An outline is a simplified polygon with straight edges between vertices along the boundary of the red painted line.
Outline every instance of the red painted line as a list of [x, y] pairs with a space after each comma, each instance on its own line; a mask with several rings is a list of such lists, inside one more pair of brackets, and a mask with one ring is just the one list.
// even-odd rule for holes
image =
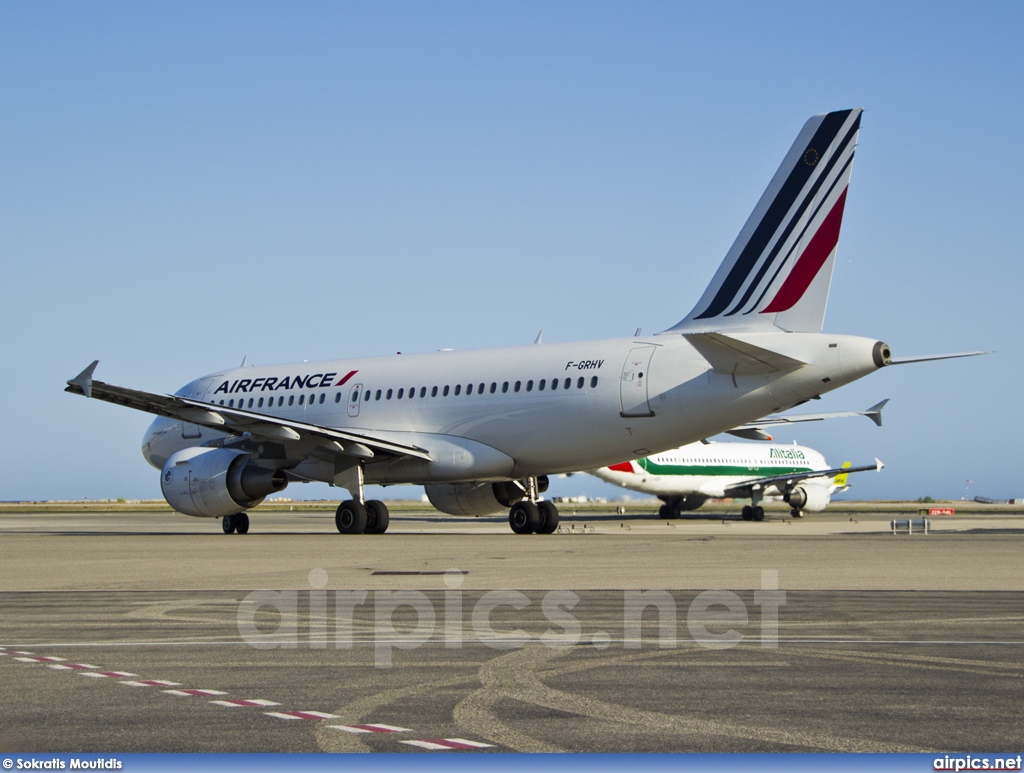
[[328, 727], [353, 733], [384, 733], [411, 732], [408, 728], [379, 724], [355, 724], [351, 725], [332, 725]]
[[401, 743], [412, 745], [431, 750], [467, 750], [483, 748], [492, 748], [492, 745], [457, 738], [453, 739], [433, 739], [402, 741]]
[[268, 716], [272, 716], [276, 718], [283, 719], [319, 720], [336, 718], [336, 715], [313, 711], [293, 711], [289, 712], [266, 712]]
[[342, 386], [358, 372], [357, 370], [353, 370], [348, 373], [335, 384], [335, 386]]
[[243, 700], [235, 699], [233, 700], [221, 700], [209, 701], [213, 704], [229, 707], [263, 707], [281, 705], [275, 702], [259, 699], [251, 699]]
[[48, 668], [59, 670], [95, 670], [100, 667], [87, 664], [78, 664], [66, 663], [64, 664], [54, 664], [48, 665]]
[[162, 680], [137, 680], [135, 681], [123, 681], [119, 684], [136, 687], [173, 687], [180, 686], [180, 683], [176, 683]]
[[109, 672], [91, 671], [89, 672], [81, 672], [81, 676], [101, 678], [113, 678], [118, 679], [138, 676], [136, 674], [124, 672]]
[[186, 697], [207, 697], [217, 695], [223, 695], [228, 694], [223, 691], [200, 689], [186, 689], [184, 690], [164, 690], [164, 692], [168, 694]]

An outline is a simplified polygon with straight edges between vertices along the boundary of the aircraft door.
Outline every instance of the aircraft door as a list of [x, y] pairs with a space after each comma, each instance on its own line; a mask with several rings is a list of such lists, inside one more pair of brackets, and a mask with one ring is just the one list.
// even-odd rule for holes
[[620, 388], [621, 416], [626, 417], [649, 417], [654, 415], [648, 400], [649, 369], [655, 346], [645, 346], [631, 349], [624, 363], [621, 375]]
[[[198, 382], [189, 397], [192, 399], [200, 401], [204, 400], [206, 394], [214, 382], [214, 379], [205, 379]], [[201, 429], [198, 425], [187, 422], [182, 422], [182, 438], [187, 439], [197, 439], [202, 437]]]
[[348, 399], [348, 405], [347, 412], [349, 417], [356, 417], [359, 415], [361, 396], [362, 398], [362, 384], [355, 384], [351, 387]]

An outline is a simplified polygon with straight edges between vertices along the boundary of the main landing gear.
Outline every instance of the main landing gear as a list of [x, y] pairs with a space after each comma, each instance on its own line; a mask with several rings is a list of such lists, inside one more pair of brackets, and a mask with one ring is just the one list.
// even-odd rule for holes
[[763, 508], [758, 505], [756, 506], [744, 506], [741, 511], [743, 520], [750, 521], [763, 521], [765, 516]]
[[383, 502], [376, 500], [371, 500], [361, 503], [357, 500], [348, 500], [341, 503], [337, 508], [335, 520], [339, 532], [343, 534], [384, 534], [389, 526], [389, 510]]
[[539, 501], [538, 480], [534, 477], [527, 479], [527, 498], [513, 504], [509, 512], [509, 523], [512, 531], [518, 534], [552, 534], [558, 529], [559, 517], [557, 508], [552, 502], [545, 500]]
[[222, 517], [222, 529], [225, 534], [230, 534], [234, 533], [245, 534], [249, 531], [249, 520], [248, 515], [244, 512]]

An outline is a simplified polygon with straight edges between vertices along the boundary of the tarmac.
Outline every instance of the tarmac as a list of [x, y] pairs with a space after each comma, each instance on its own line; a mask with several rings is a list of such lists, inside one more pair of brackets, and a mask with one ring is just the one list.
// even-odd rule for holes
[[223, 535], [219, 522], [160, 512], [0, 512], [0, 751], [437, 751], [852, 751], [1019, 752], [1019, 692], [1024, 676], [1024, 515], [998, 513], [932, 517], [930, 533], [892, 534], [890, 514], [845, 510], [837, 506], [799, 520], [776, 514], [757, 524], [721, 514], [670, 521], [634, 514], [563, 512], [562, 530], [554, 535], [514, 535], [503, 518], [459, 519], [426, 512], [395, 513], [387, 535], [340, 536], [329, 512], [253, 512], [249, 535]]

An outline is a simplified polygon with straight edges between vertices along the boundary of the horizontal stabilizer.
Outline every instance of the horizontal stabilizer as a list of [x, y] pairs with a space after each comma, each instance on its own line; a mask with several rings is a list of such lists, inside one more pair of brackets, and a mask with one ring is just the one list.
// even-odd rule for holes
[[718, 333], [694, 333], [683, 335], [708, 362], [716, 372], [726, 375], [748, 375], [763, 374], [802, 367], [808, 363], [755, 345], [739, 339]]
[[804, 414], [769, 416], [756, 421], [733, 428], [727, 433], [743, 438], [760, 440], [771, 439], [771, 436], [764, 433], [764, 428], [783, 425], [857, 416], [865, 416], [872, 420], [877, 426], [882, 426], [882, 409], [890, 401], [886, 398], [865, 411], [848, 411], [811, 414]]
[[901, 357], [893, 357], [888, 364], [893, 365], [949, 359], [975, 356], [987, 354], [993, 352], [983, 351], [968, 352], [932, 355]]

